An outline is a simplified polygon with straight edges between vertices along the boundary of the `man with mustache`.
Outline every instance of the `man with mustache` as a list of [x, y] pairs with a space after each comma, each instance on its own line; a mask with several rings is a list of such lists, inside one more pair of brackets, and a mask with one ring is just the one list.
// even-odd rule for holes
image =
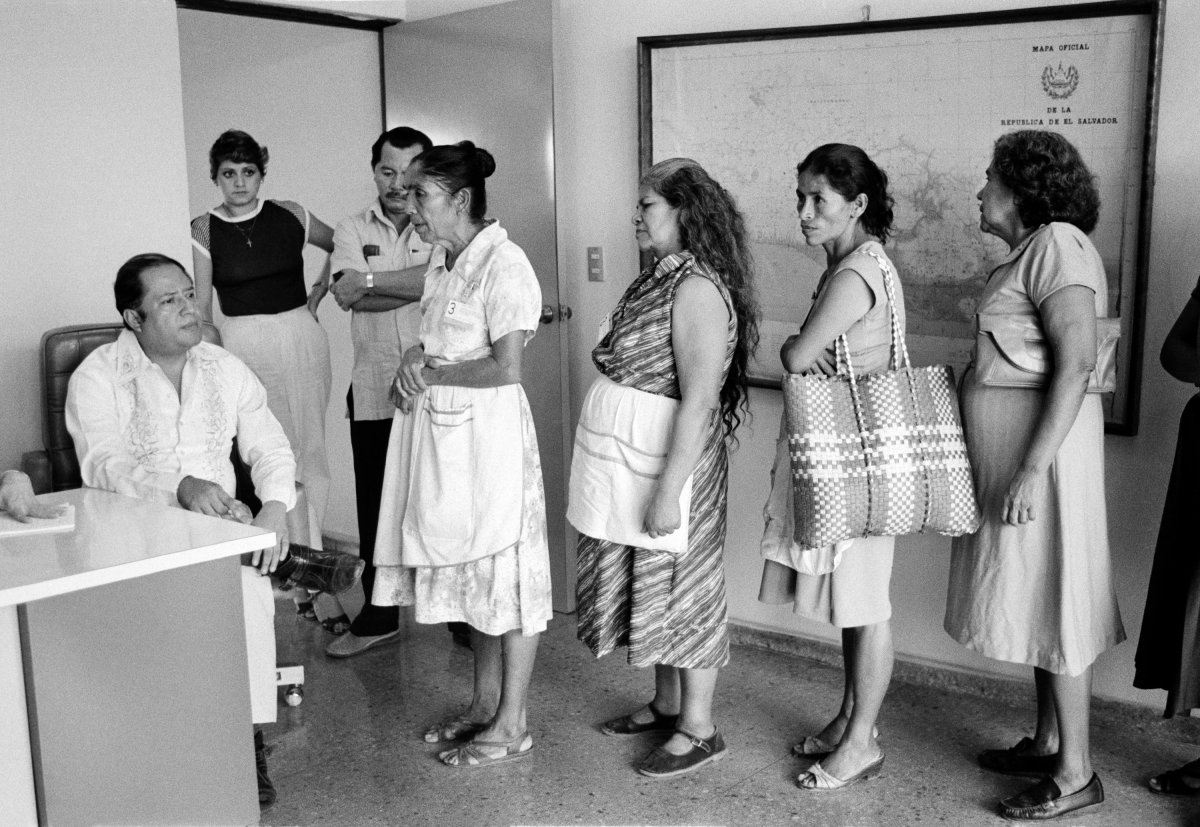
[[395, 606], [380, 607], [370, 603], [375, 574], [373, 559], [388, 442], [395, 408], [388, 393], [404, 351], [419, 342], [420, 294], [412, 285], [421, 283], [432, 248], [417, 236], [405, 211], [407, 195], [402, 183], [403, 173], [416, 156], [433, 146], [426, 134], [402, 125], [381, 134], [372, 147], [371, 163], [379, 198], [367, 208], [343, 220], [336, 228], [330, 269], [334, 272], [331, 291], [342, 310], [351, 310], [354, 357], [351, 386], [347, 395], [356, 486], [356, 501], [360, 540], [360, 556], [368, 563], [361, 578], [367, 603], [346, 634], [330, 643], [325, 652], [331, 657], [346, 658], [399, 639], [399, 609]]

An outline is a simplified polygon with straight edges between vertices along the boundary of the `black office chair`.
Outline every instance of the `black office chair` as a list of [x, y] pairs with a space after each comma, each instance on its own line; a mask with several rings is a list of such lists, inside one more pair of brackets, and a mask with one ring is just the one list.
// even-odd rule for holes
[[43, 449], [27, 452], [22, 457], [21, 468], [30, 478], [36, 494], [79, 488], [82, 482], [74, 445], [66, 426], [65, 407], [69, 379], [81, 362], [98, 347], [115, 341], [124, 326], [118, 324], [87, 324], [57, 328], [44, 333], [39, 348], [41, 384]]

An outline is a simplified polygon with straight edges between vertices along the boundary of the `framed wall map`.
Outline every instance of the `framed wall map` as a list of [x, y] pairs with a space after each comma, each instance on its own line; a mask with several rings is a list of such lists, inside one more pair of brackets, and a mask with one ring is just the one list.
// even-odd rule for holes
[[1102, 201], [1100, 222], [1091, 236], [1104, 260], [1109, 280], [1109, 315], [1122, 318], [1117, 392], [1106, 399], [1108, 432], [1131, 434], [1137, 429], [1163, 0], [1124, 0], [1012, 11], [798, 28], [639, 38], [640, 159], [643, 171], [658, 160], [679, 156], [693, 157], [734, 194], [749, 224], [763, 315], [762, 340], [751, 377], [756, 386], [779, 387], [779, 347], [805, 317], [825, 262], [823, 249], [807, 247], [799, 230], [794, 193], [796, 164], [812, 149], [828, 141], [858, 144], [888, 173], [895, 202], [895, 229], [887, 248], [905, 285], [909, 349], [915, 364], [949, 363], [960, 373], [969, 360], [974, 334], [974, 309], [986, 278], [1008, 249], [1002, 242], [979, 231], [978, 193], [997, 136], [1022, 127], [1059, 130], [1078, 147], [1096, 178]]

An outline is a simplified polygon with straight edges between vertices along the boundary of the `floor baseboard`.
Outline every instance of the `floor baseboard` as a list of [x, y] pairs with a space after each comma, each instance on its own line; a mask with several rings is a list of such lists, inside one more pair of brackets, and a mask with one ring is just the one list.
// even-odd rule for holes
[[[896, 656], [892, 682], [931, 687], [984, 698], [1011, 706], [1034, 708], [1035, 700], [1032, 678], [1026, 681], [958, 670], [944, 666], [921, 662]], [[783, 654], [837, 667], [842, 667], [842, 652], [839, 644], [733, 623], [729, 623], [730, 644]], [[1200, 719], [1182, 715], [1167, 719], [1153, 708], [1123, 701], [1093, 698], [1093, 709], [1120, 716], [1148, 734], [1192, 744], [1200, 744]]]

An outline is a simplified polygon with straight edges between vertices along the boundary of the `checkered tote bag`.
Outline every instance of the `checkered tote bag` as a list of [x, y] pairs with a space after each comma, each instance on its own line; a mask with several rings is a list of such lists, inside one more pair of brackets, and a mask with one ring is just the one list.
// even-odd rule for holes
[[893, 277], [885, 258], [876, 257], [882, 267], [891, 318], [891, 370], [856, 377], [844, 334], [835, 342], [836, 376], [786, 374], [783, 386], [794, 493], [795, 541], [805, 548], [821, 548], [843, 540], [869, 536], [893, 536], [931, 532], [955, 536], [975, 531], [980, 518], [950, 366], [911, 367], [904, 336], [896, 315]]

